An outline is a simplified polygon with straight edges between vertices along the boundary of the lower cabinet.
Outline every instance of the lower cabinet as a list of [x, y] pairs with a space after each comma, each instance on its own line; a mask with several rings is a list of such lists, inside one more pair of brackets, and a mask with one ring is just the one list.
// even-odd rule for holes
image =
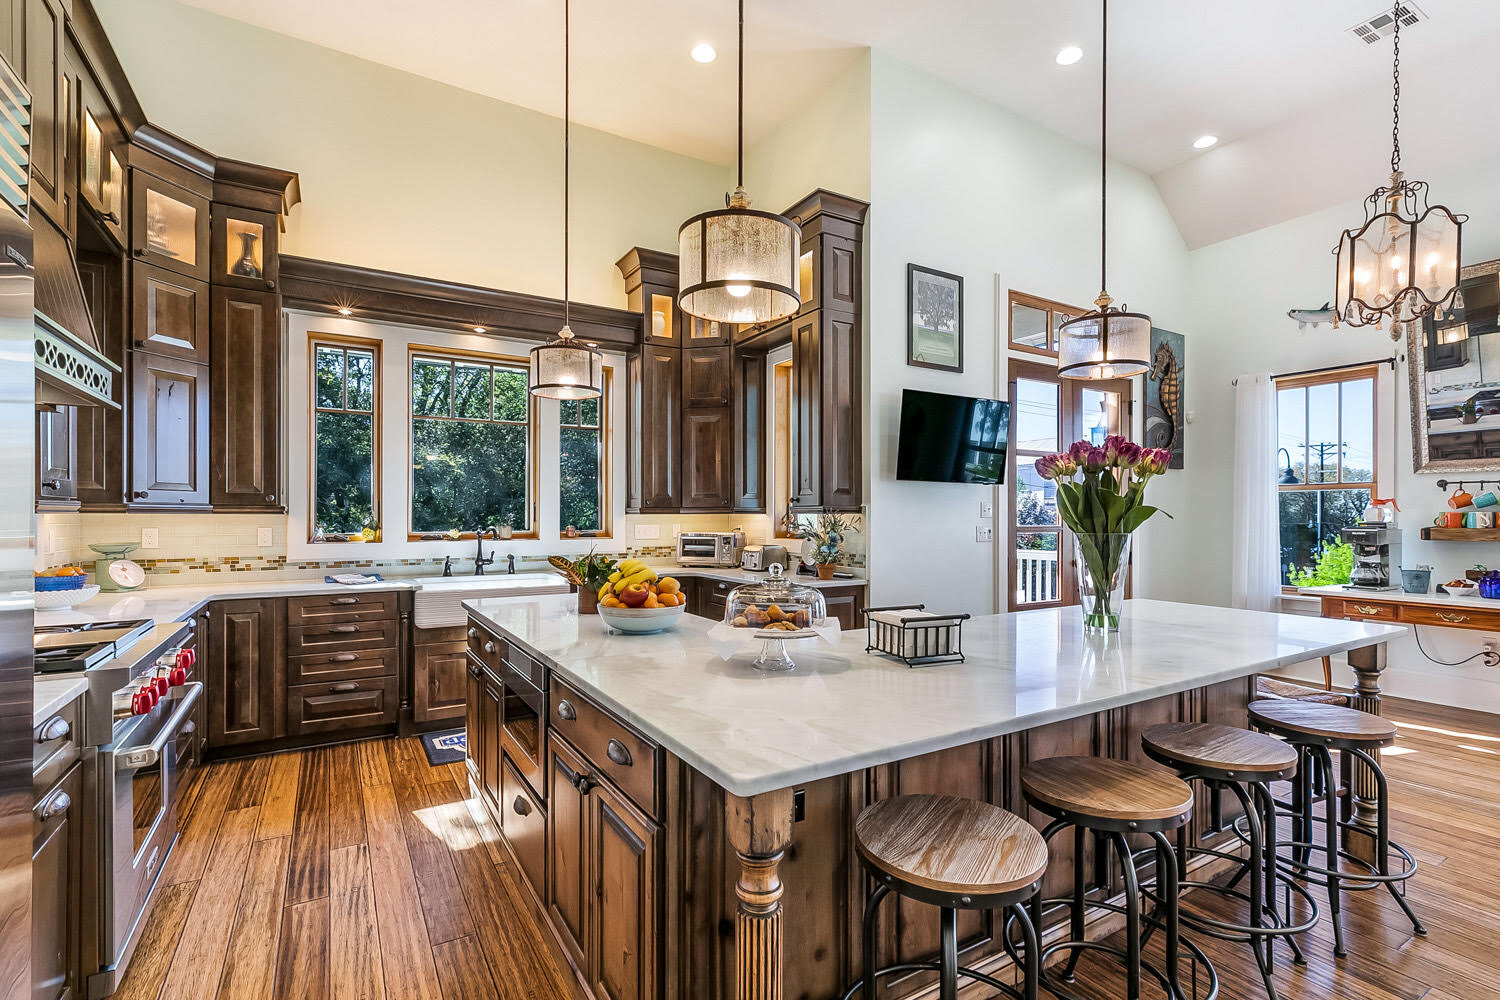
[[285, 725], [282, 706], [285, 694], [283, 600], [268, 599], [215, 602], [209, 606], [207, 645], [206, 695], [209, 703], [209, 746], [220, 746], [261, 742], [284, 735]]
[[487, 669], [481, 668], [479, 698], [480, 754], [480, 787], [491, 806], [498, 814], [502, 793], [502, 763], [503, 759], [501, 725], [503, 698], [503, 688], [498, 677]]
[[72, 1000], [81, 996], [79, 986], [82, 865], [82, 765], [75, 763], [58, 782], [37, 794], [33, 812], [31, 951], [33, 1000]]
[[472, 780], [482, 788], [482, 769], [484, 732], [481, 719], [483, 676], [481, 664], [471, 656], [466, 659], [465, 687], [466, 691], [465, 704], [466, 766]]
[[293, 686], [286, 690], [286, 735], [294, 737], [389, 725], [396, 723], [398, 707], [397, 678], [390, 676]]
[[501, 819], [503, 832], [514, 853], [527, 884], [540, 899], [545, 888], [546, 842], [546, 812], [525, 781], [506, 760], [502, 765], [502, 788]]
[[586, 792], [581, 786], [587, 775], [588, 766], [566, 741], [553, 734], [549, 739], [548, 764], [550, 789], [547, 838], [547, 858], [550, 880], [546, 900], [548, 914], [571, 960], [587, 974], [589, 969], [584, 950], [587, 934], [586, 918], [593, 902], [588, 891], [586, 860], [589, 854]]
[[412, 676], [412, 718], [414, 723], [422, 723], [465, 716], [467, 649], [465, 640], [461, 639], [453, 642], [414, 645]]

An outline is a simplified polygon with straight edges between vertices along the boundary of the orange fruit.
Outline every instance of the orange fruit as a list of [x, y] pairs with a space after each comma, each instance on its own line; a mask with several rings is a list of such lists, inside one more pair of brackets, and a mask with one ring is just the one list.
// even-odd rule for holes
[[649, 594], [646, 599], [642, 607], [648, 609], [653, 609], [663, 607], [655, 594]]
[[680, 585], [679, 581], [671, 577], [663, 577], [658, 582], [658, 592], [664, 594], [676, 593], [680, 591]]

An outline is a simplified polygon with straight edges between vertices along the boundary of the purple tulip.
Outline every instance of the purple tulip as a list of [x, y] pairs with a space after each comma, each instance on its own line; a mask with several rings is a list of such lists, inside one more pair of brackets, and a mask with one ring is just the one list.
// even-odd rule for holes
[[1138, 466], [1145, 451], [1140, 445], [1126, 441], [1119, 448], [1119, 466], [1123, 468], [1134, 468]]
[[1076, 463], [1081, 466], [1085, 465], [1092, 450], [1092, 447], [1088, 441], [1080, 440], [1073, 443], [1068, 450], [1069, 457]]
[[1035, 462], [1035, 468], [1038, 475], [1044, 480], [1052, 480], [1055, 476], [1062, 456], [1056, 455], [1048, 455], [1038, 458]]
[[1107, 451], [1102, 447], [1091, 447], [1088, 451], [1086, 458], [1081, 464], [1085, 473], [1096, 473], [1106, 469], [1108, 462]]

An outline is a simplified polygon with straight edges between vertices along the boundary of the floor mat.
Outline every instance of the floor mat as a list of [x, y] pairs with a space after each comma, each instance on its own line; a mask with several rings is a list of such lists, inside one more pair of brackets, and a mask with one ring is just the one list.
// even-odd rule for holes
[[466, 734], [464, 729], [456, 729], [422, 734], [421, 739], [423, 749], [430, 765], [436, 766], [465, 761], [467, 755]]

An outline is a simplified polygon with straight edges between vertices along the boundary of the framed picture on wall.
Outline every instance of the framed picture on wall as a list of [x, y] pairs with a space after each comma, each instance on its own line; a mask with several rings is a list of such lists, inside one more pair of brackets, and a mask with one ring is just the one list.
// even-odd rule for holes
[[963, 372], [963, 277], [908, 263], [908, 365], [957, 372]]

